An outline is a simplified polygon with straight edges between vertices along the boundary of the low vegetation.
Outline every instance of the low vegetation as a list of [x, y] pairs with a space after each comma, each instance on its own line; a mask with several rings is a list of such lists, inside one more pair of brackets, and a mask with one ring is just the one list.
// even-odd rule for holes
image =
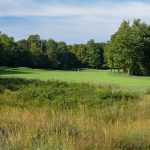
[[93, 149], [97, 150], [102, 149], [106, 150], [119, 149], [150, 149], [150, 144], [149, 124], [150, 122], [149, 112], [150, 104], [150, 97], [149, 92], [139, 94], [127, 91], [128, 90], [121, 90], [117, 87], [109, 86], [92, 85], [83, 83], [69, 83], [57, 81], [44, 81], [20, 79], [1, 78], [0, 81], [0, 148], [6, 150], [21, 150], [19, 149], [27, 150], [34, 149], [47, 150], [51, 149], [72, 150], [89, 150]]
[[[104, 104], [112, 104], [118, 102], [118, 101], [123, 102], [136, 99], [138, 95], [134, 93], [115, 90], [110, 86], [103, 87], [101, 86], [97, 86], [86, 84], [69, 83], [57, 81], [49, 81], [45, 82], [36, 80], [14, 79], [9, 79], [3, 78], [5, 79], [0, 79], [0, 86], [1, 92], [4, 97], [1, 97], [1, 99], [0, 103], [4, 106], [11, 106], [28, 107], [47, 106], [51, 106], [59, 108], [78, 108], [83, 105], [92, 107], [92, 106], [96, 107], [100, 107]], [[6, 99], [5, 98], [8, 94], [11, 99], [11, 101]]]

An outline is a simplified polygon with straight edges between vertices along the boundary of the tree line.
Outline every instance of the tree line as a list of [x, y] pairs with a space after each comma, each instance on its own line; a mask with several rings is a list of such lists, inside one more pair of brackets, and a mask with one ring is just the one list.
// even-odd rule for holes
[[150, 26], [147, 24], [137, 19], [138, 20], [134, 20], [132, 24], [128, 21], [123, 21], [121, 25], [116, 33], [112, 35], [110, 41], [108, 41], [105, 52], [105, 58], [107, 59], [107, 63], [110, 68], [115, 69], [123, 69], [123, 73], [124, 72], [131, 75], [150, 75]]
[[110, 68], [112, 70], [123, 70], [123, 72], [132, 75], [150, 75], [150, 26], [138, 19], [134, 20], [132, 24], [128, 21], [123, 21], [117, 32], [111, 36], [110, 40], [106, 43], [97, 43], [93, 40], [88, 41], [86, 44], [81, 44], [67, 45], [64, 41], [56, 42], [55, 40], [51, 39], [46, 40], [42, 40], [39, 35], [35, 34], [36, 35], [31, 35], [26, 39], [21, 40], [17, 41], [14, 41], [14, 38], [0, 32], [0, 66], [17, 67], [23, 66], [25, 67], [38, 68], [61, 69], [91, 68], [98, 69]]
[[17, 67], [23, 66], [27, 67], [36, 68], [40, 68], [61, 69], [71, 69], [87, 67], [90, 68], [96, 68], [98, 69], [103, 68], [104, 62], [104, 43], [95, 43], [93, 39], [86, 43], [88, 44], [80, 44], [68, 45], [64, 42], [57, 42], [52, 39], [44, 40], [41, 39], [39, 35], [31, 35], [26, 39], [20, 40], [16, 42], [15, 43], [14, 38], [2, 33], [0, 33], [0, 66]]

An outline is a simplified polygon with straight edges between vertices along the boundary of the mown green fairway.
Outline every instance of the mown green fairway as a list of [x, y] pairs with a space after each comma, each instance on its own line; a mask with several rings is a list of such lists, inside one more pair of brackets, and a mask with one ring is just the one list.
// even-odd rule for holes
[[57, 80], [71, 82], [84, 82], [92, 84], [113, 85], [120, 86], [118, 87], [131, 89], [133, 90], [144, 91], [150, 89], [150, 77], [144, 77], [130, 76], [118, 74], [111, 73], [111, 72], [107, 70], [93, 70], [73, 71], [68, 71], [48, 70], [38, 69], [22, 68], [1, 68], [0, 71], [0, 76], [3, 77], [11, 77], [32, 79], [49, 80]]

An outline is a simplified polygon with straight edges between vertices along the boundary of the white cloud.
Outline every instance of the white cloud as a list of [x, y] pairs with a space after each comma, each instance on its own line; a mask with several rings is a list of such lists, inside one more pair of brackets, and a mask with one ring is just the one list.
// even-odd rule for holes
[[[32, 33], [37, 33], [41, 35], [45, 38], [51, 37], [57, 40], [64, 40], [69, 43], [80, 42], [84, 42], [92, 38], [98, 41], [105, 41], [109, 39], [110, 35], [114, 33], [117, 29], [123, 19], [130, 20], [136, 18], [140, 18], [144, 21], [150, 23], [150, 3], [142, 2], [114, 2], [116, 3], [111, 2], [107, 3], [103, 2], [96, 3], [83, 5], [78, 5], [59, 3], [47, 3], [37, 2], [37, 0], [0, 0], [0, 17], [1, 15], [0, 21], [4, 17], [9, 16], [13, 18], [14, 16], [21, 17], [25, 17], [30, 19], [24, 22], [24, 24], [19, 24], [17, 23], [12, 25], [11, 22], [7, 26], [0, 24], [0, 29], [5, 32], [14, 36], [18, 39]], [[50, 19], [54, 17], [55, 19]]]
[[86, 18], [97, 17], [115, 17], [134, 18], [138, 18], [142, 17], [146, 18], [150, 17], [150, 5], [149, 3], [139, 2], [133, 2], [113, 3], [98, 3], [91, 5], [84, 5], [80, 6], [74, 5], [52, 4], [51, 3], [47, 4], [44, 4], [36, 2], [32, 0], [5, 0], [0, 0], [0, 16], [47, 16], [56, 17], [61, 16], [65, 17], [74, 16], [78, 16], [88, 19]]

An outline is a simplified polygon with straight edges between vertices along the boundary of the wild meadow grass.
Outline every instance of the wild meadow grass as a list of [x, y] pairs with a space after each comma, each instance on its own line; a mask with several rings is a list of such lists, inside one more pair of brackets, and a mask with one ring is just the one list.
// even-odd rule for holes
[[149, 92], [140, 94], [127, 91], [121, 91], [117, 87], [113, 88], [112, 86], [97, 86], [86, 84], [68, 83], [56, 81], [49, 81], [45, 82], [33, 80], [17, 79], [0, 79], [0, 149], [5, 150], [84, 150], [119, 150], [150, 149], [150, 97]]
[[65, 150], [89, 150], [93, 149], [97, 150], [102, 149], [106, 150], [119, 149], [150, 149], [150, 116], [149, 118], [150, 112], [149, 110], [150, 104], [148, 101], [150, 98], [149, 96], [145, 96], [144, 98], [136, 103], [129, 102], [126, 108], [120, 106], [120, 107], [115, 106], [102, 108], [103, 109], [90, 109], [82, 106], [78, 109], [70, 109], [58, 110], [51, 108], [23, 109], [15, 107], [1, 107], [0, 112], [0, 131], [1, 137], [0, 141], [1, 149], [22, 150], [38, 149], [43, 150], [47, 149], [58, 150], [56, 149]]

